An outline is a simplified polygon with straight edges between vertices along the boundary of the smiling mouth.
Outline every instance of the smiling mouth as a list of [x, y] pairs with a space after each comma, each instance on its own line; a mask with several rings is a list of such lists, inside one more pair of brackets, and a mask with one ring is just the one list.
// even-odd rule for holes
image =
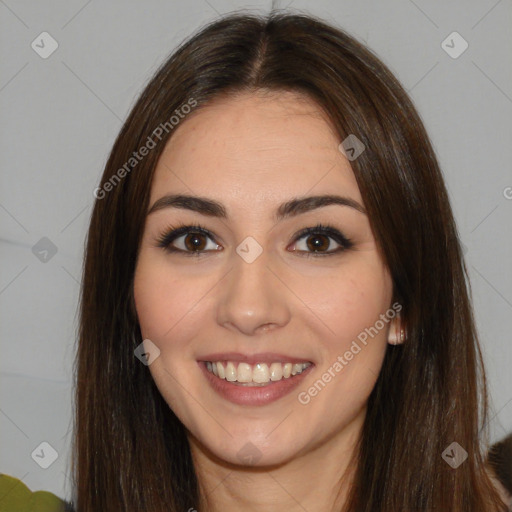
[[208, 371], [221, 380], [224, 380], [234, 384], [248, 387], [261, 386], [265, 386], [283, 380], [292, 378], [296, 375], [300, 374], [312, 365], [312, 362], [293, 363], [289, 362], [288, 363], [274, 362], [270, 364], [264, 363], [249, 364], [244, 362], [222, 361], [205, 361], [204, 363]]

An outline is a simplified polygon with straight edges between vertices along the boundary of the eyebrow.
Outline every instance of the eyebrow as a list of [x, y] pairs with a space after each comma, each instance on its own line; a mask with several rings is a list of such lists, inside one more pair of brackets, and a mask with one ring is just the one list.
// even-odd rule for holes
[[[356, 210], [363, 214], [367, 214], [365, 208], [356, 201], [350, 198], [337, 195], [322, 195], [318, 196], [311, 196], [299, 198], [294, 198], [280, 205], [277, 209], [274, 216], [276, 221], [295, 216], [323, 207], [331, 205], [338, 205], [347, 206]], [[228, 217], [226, 209], [222, 204], [212, 199], [196, 196], [179, 194], [177, 195], [166, 195], [156, 200], [149, 210], [147, 215], [166, 208], [172, 208], [190, 210], [207, 216], [227, 219]]]

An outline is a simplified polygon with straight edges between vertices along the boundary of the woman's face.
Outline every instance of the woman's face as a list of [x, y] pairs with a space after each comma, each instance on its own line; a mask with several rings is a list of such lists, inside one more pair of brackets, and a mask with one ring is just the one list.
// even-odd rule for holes
[[[158, 163], [152, 184], [149, 210], [135, 274], [134, 295], [142, 336], [157, 346], [161, 353], [148, 367], [159, 391], [203, 451], [229, 463], [265, 465], [282, 463], [342, 439], [352, 439], [362, 424], [366, 403], [381, 367], [391, 323], [392, 281], [377, 248], [350, 163], [338, 147], [340, 142], [313, 101], [284, 92], [265, 95], [253, 93], [217, 100], [181, 121]], [[330, 203], [308, 198], [339, 195], [346, 204]], [[167, 237], [175, 228], [200, 225], [207, 233], [192, 229]], [[191, 197], [188, 201], [161, 198], [177, 195]], [[299, 234], [305, 228], [313, 228], [310, 234]], [[220, 367], [214, 375], [212, 363]]]

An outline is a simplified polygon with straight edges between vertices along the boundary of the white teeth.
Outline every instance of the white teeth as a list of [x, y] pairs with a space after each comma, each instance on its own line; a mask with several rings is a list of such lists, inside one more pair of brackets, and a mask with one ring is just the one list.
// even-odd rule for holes
[[219, 378], [224, 379], [230, 382], [237, 382], [246, 385], [266, 385], [271, 381], [275, 382], [301, 373], [313, 363], [309, 362], [301, 363], [285, 363], [275, 362], [270, 364], [270, 366], [266, 363], [258, 363], [253, 365], [243, 362], [237, 364], [231, 361], [223, 362], [220, 361], [214, 362], [207, 361], [206, 366], [207, 370]]
[[257, 383], [265, 383], [269, 382], [270, 378], [269, 369], [266, 363], [259, 363], [254, 366], [252, 374], [252, 380]]
[[250, 365], [246, 363], [239, 363], [238, 367], [237, 378], [238, 382], [247, 383], [252, 381], [252, 370]]
[[237, 380], [237, 370], [233, 363], [228, 361], [225, 370], [225, 377], [227, 381], [233, 382]]
[[282, 379], [283, 373], [283, 369], [281, 363], [272, 363], [270, 367], [270, 379], [273, 381], [277, 381]]
[[302, 364], [293, 364], [291, 374], [294, 375], [302, 373]]

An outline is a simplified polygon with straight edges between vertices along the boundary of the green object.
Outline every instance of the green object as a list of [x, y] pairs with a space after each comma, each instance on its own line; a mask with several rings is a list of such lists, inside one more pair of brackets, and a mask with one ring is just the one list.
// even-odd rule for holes
[[64, 512], [67, 510], [65, 502], [53, 494], [47, 491], [41, 491], [32, 492], [21, 480], [4, 474], [0, 474], [0, 512]]

